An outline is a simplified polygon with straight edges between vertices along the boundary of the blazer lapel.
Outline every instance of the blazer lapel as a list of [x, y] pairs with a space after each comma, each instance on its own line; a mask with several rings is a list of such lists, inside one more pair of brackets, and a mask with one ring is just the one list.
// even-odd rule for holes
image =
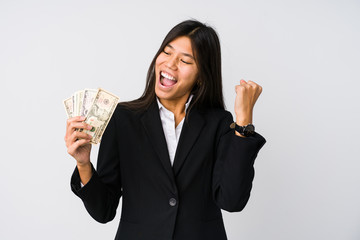
[[192, 109], [189, 115], [187, 121], [185, 118], [180, 138], [178, 143], [174, 161], [173, 169], [175, 176], [177, 175], [181, 168], [188, 154], [191, 150], [191, 149], [194, 145], [201, 131], [204, 126], [205, 121], [201, 115], [196, 109]]
[[174, 182], [174, 175], [173, 170], [171, 166], [167, 145], [162, 126], [157, 103], [155, 101], [144, 114], [141, 119], [141, 121], [145, 129], [150, 141], [152, 144], [161, 162], [171, 181]]

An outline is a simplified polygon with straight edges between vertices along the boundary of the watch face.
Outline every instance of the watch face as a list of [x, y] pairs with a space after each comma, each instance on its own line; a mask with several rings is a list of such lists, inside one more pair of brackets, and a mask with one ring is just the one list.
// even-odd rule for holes
[[254, 126], [255, 125], [250, 124], [246, 126], [244, 130], [245, 137], [246, 136], [253, 134], [255, 129]]

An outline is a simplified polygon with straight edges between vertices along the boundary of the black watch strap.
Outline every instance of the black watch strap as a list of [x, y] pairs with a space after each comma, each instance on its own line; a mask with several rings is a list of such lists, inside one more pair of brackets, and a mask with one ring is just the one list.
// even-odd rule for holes
[[253, 124], [249, 124], [244, 126], [241, 126], [237, 125], [234, 121], [230, 126], [230, 128], [235, 129], [235, 131], [236, 131], [240, 134], [247, 137], [253, 135], [255, 131], [255, 128]]

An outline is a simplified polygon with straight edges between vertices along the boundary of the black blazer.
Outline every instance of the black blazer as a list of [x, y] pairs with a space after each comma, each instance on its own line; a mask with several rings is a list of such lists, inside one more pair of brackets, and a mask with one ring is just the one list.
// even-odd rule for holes
[[71, 181], [71, 186], [74, 193], [81, 198], [88, 212], [95, 220], [104, 223], [112, 220], [115, 216], [120, 197], [122, 196], [121, 219], [115, 239], [127, 240], [227, 240], [220, 208], [232, 212], [241, 211], [245, 206], [249, 198], [254, 174], [253, 164], [258, 152], [266, 141], [260, 134], [245, 138], [238, 137], [229, 126], [233, 122], [232, 115], [224, 110], [215, 109], [203, 111], [192, 109], [183, 126], [176, 153], [173, 166], [171, 166], [165, 138], [159, 114], [158, 106], [156, 100], [148, 110], [136, 113], [119, 105], [113, 115], [103, 136], [98, 155], [97, 170], [93, 169], [93, 175], [91, 179], [84, 187], [80, 188], [79, 172], [75, 169]]

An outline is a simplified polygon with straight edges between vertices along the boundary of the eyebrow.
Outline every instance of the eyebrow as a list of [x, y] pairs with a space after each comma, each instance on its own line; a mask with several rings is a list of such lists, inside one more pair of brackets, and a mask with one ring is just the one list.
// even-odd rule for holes
[[[192, 58], [194, 60], [196, 59], [190, 54], [182, 52], [181, 54], [188, 57]], [[174, 47], [169, 44], [166, 46], [172, 49], [175, 50]]]

